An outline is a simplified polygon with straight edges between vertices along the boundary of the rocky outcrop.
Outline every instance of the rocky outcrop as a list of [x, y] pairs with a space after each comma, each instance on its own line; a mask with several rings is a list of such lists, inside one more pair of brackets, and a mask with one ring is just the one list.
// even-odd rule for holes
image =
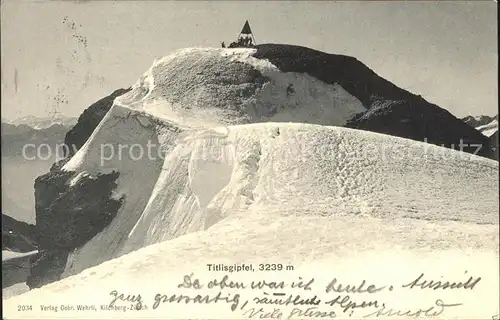
[[30, 259], [33, 257], [34, 253], [26, 253], [28, 254], [18, 256], [2, 261], [2, 289], [7, 288], [16, 284], [25, 283], [29, 275], [30, 269]]
[[342, 55], [330, 54], [304, 47], [291, 45], [273, 44], [257, 45], [257, 51], [253, 56], [260, 59], [267, 59], [274, 65], [284, 72], [293, 72], [306, 73], [328, 84], [338, 83], [340, 85], [351, 94], [357, 97], [366, 107], [370, 106], [372, 102], [378, 98], [388, 100], [397, 100], [404, 95], [409, 93], [386, 80], [380, 77], [374, 72], [354, 57]]
[[117, 89], [110, 95], [94, 103], [81, 114], [76, 125], [66, 133], [61, 151], [65, 158], [54, 163], [48, 173], [37, 178], [34, 185], [35, 195], [36, 226], [39, 235], [38, 242], [38, 253], [31, 258], [31, 273], [26, 282], [31, 289], [59, 280], [65, 267], [68, 255], [71, 251], [81, 246], [106, 227], [116, 214], [124, 199], [113, 199], [111, 195], [112, 191], [116, 186], [115, 182], [120, 173], [101, 174], [96, 176], [84, 175], [77, 177], [74, 172], [63, 171], [62, 167], [67, 163], [78, 149], [82, 147], [102, 119], [111, 107], [115, 98], [129, 91], [130, 89]]
[[349, 121], [346, 126], [352, 128], [377, 132], [411, 139], [425, 142], [486, 157], [490, 157], [489, 140], [478, 131], [466, 125], [457, 119], [446, 110], [429, 103], [422, 99], [409, 99], [411, 100], [387, 101], [377, 101], [372, 104], [371, 109], [364, 113], [358, 115]]
[[299, 72], [306, 73], [330, 84], [337, 83], [350, 93], [358, 98], [368, 110], [355, 116], [347, 123], [347, 127], [392, 135], [419, 141], [423, 141], [459, 150], [460, 145], [468, 145], [463, 147], [463, 151], [471, 153], [477, 152], [475, 145], [481, 146], [479, 155], [491, 157], [491, 151], [488, 143], [488, 139], [479, 132], [437, 105], [430, 103], [421, 97], [400, 88], [379, 76], [364, 64], [352, 57], [341, 55], [329, 54], [299, 46], [272, 44], [257, 45], [257, 51], [254, 57], [268, 60], [284, 72]]
[[112, 192], [116, 187], [116, 181], [120, 173], [115, 172], [94, 176], [82, 174], [77, 175], [73, 172], [65, 171], [54, 168], [52, 171], [38, 178], [35, 182], [36, 218], [38, 233], [38, 243], [39, 253], [34, 257], [30, 276], [27, 283], [30, 288], [38, 287], [59, 279], [60, 275], [64, 270], [68, 253], [84, 244], [101, 231], [111, 222], [123, 202], [124, 198], [116, 199], [112, 198]]
[[118, 89], [108, 96], [101, 99], [93, 104], [84, 111], [78, 119], [77, 124], [70, 130], [67, 133], [64, 140], [65, 146], [65, 157], [72, 157], [76, 151], [82, 147], [97, 126], [109, 110], [111, 107], [115, 98], [124, 94], [131, 90], [131, 88], [126, 89]]
[[11, 217], [6, 214], [2, 213], [2, 250], [7, 250], [15, 252], [29, 252], [33, 251], [37, 249], [37, 232], [35, 226], [15, 219]]
[[2, 288], [6, 288], [18, 283], [25, 283], [29, 274], [30, 266], [30, 259], [37, 250], [37, 233], [35, 225], [29, 224], [15, 219], [3, 213], [2, 214]]
[[50, 283], [57, 281], [61, 279], [61, 275], [64, 271], [70, 250], [40, 250], [37, 254], [31, 256], [29, 261], [30, 269], [30, 273], [26, 280], [26, 284], [30, 289], [37, 288]]

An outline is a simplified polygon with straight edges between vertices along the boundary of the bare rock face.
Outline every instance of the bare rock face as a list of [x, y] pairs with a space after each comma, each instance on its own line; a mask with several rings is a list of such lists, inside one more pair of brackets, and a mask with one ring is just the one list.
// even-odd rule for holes
[[[68, 255], [71, 251], [81, 246], [98, 233], [105, 229], [115, 216], [124, 199], [112, 199], [111, 194], [116, 185], [115, 181], [120, 176], [118, 172], [94, 176], [86, 175], [79, 177], [73, 172], [63, 171], [62, 168], [86, 141], [111, 107], [115, 98], [129, 91], [131, 89], [118, 89], [108, 96], [98, 101], [85, 110], [79, 118], [77, 124], [66, 134], [65, 143], [66, 158], [54, 163], [49, 172], [37, 178], [34, 185], [35, 193], [36, 226], [38, 237], [38, 254], [31, 258], [31, 274], [27, 280], [27, 285], [31, 288], [36, 288], [58, 280], [64, 270]], [[72, 183], [75, 178], [79, 180]]]
[[461, 151], [486, 157], [491, 157], [489, 147], [488, 139], [483, 136], [480, 132], [470, 127], [457, 119], [447, 111], [425, 101], [426, 100], [413, 98], [410, 100], [388, 101], [378, 101], [374, 102], [370, 110], [351, 119], [346, 126], [352, 128], [372, 131], [429, 143]]
[[33, 251], [37, 249], [37, 241], [36, 226], [29, 224], [25, 222], [19, 221], [11, 217], [4, 213], [2, 213], [2, 250], [7, 250], [15, 252], [24, 252], [22, 253]]
[[74, 172], [64, 171], [56, 169], [38, 178], [35, 182], [36, 214], [38, 237], [38, 245], [39, 253], [34, 257], [30, 276], [27, 283], [30, 288], [38, 287], [51, 282], [58, 280], [65, 267], [67, 257], [69, 252], [83, 245], [99, 232], [106, 228], [115, 216], [124, 199], [113, 199], [111, 195], [116, 183], [119, 173], [115, 172], [93, 176], [83, 175], [77, 176]]
[[[480, 155], [486, 157], [493, 158], [488, 140], [478, 131], [454, 116], [449, 112], [431, 103], [419, 96], [402, 89], [382, 78], [357, 59], [348, 56], [329, 54], [303, 47], [297, 46], [274, 44], [257, 45], [257, 51], [254, 57], [268, 60], [284, 72], [300, 72], [307, 73], [329, 84], [338, 83], [351, 94], [358, 98], [368, 110], [353, 117], [345, 126], [351, 128], [364, 130], [387, 134], [438, 145], [458, 150], [460, 145], [468, 145], [463, 147], [463, 151]], [[478, 152], [477, 145], [481, 148]]]

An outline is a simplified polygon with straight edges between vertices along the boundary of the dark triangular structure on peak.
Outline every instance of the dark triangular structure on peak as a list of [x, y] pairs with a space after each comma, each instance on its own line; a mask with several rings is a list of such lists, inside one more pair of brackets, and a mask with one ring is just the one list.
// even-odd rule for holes
[[251, 48], [255, 47], [256, 43], [255, 38], [251, 30], [250, 24], [249, 23], [247, 19], [236, 41], [231, 43], [228, 48], [237, 48], [242, 47]]
[[247, 35], [252, 34], [252, 33], [248, 20], [246, 20], [246, 21], [241, 32], [241, 34], [245, 34]]

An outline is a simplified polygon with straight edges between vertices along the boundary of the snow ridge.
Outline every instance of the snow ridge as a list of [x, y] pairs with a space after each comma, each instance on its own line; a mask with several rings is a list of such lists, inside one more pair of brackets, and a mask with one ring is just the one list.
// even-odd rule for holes
[[[65, 275], [74, 274], [94, 265], [152, 244], [175, 238], [185, 234], [205, 230], [227, 217], [243, 212], [274, 212], [279, 215], [288, 215], [291, 208], [302, 215], [330, 217], [348, 215], [392, 219], [397, 217], [430, 220], [443, 220], [454, 219], [471, 223], [498, 224], [498, 198], [493, 195], [498, 189], [498, 182], [493, 177], [498, 168], [497, 162], [414, 141], [346, 128], [299, 124], [266, 123], [223, 127], [213, 131], [193, 132], [191, 136], [186, 136], [166, 155], [160, 170], [157, 162], [124, 165], [124, 160], [114, 163], [121, 173], [118, 184], [120, 193], [125, 195], [125, 204], [109, 227], [73, 254]], [[368, 153], [363, 146], [378, 146], [394, 145], [393, 151]], [[135, 183], [138, 171], [146, 185]], [[482, 201], [469, 201], [472, 196]], [[483, 194], [486, 187], [492, 192]]]

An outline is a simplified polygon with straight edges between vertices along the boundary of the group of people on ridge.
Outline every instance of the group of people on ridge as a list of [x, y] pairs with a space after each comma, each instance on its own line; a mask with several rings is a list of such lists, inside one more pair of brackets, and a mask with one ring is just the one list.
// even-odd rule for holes
[[[229, 48], [242, 47], [253, 47], [252, 38], [249, 36], [245, 36], [247, 37], [239, 37], [237, 41], [230, 44], [229, 47]], [[224, 42], [222, 42], [222, 48], [226, 48], [226, 46]]]

